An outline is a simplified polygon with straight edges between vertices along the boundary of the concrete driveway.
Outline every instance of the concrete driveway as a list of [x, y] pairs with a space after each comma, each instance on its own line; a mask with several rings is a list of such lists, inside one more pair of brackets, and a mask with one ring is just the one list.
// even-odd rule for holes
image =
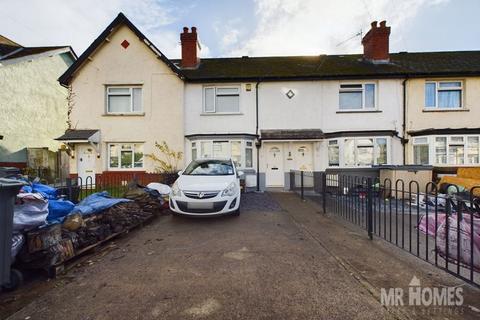
[[[377, 293], [379, 286], [407, 286], [411, 275], [404, 270], [418, 270], [417, 262], [399, 254], [392, 259], [390, 250], [382, 250], [383, 243], [368, 242], [365, 235], [353, 231], [318, 213], [314, 203], [303, 203], [293, 194], [247, 194], [241, 217], [226, 217], [207, 219], [190, 219], [166, 216], [118, 241], [114, 250], [94, 256], [83, 266], [56, 280], [53, 288], [13, 315], [11, 319], [317, 319], [423, 318], [408, 309], [398, 310], [381, 306]], [[431, 272], [429, 281], [442, 281], [442, 285], [458, 283], [453, 277], [437, 276], [435, 269], [416, 273], [421, 278]], [[377, 270], [382, 276], [375, 275], [373, 263], [382, 266], [382, 258], [387, 263], [406, 264], [399, 273], [394, 270]], [[479, 300], [479, 291], [469, 287], [466, 304]], [[360, 259], [359, 245], [378, 253], [368, 254], [370, 259]], [[460, 318], [476, 315], [472, 304]]]

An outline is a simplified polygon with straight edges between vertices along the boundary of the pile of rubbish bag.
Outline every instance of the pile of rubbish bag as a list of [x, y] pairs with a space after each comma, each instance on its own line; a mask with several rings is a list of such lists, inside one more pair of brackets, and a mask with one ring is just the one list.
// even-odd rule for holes
[[[418, 228], [421, 232], [436, 239], [436, 247], [435, 249], [440, 256], [451, 261], [458, 261], [467, 267], [472, 264], [475, 270], [480, 271], [480, 213], [474, 203], [457, 199], [444, 197], [422, 196], [419, 205], [423, 208], [429, 207], [434, 212], [427, 212], [420, 217]], [[446, 208], [447, 202], [450, 202], [450, 210], [448, 215]], [[447, 194], [459, 194], [449, 189]], [[437, 212], [435, 215], [434, 208], [437, 207]], [[461, 213], [459, 208], [462, 208]]]
[[105, 191], [94, 193], [75, 204], [61, 196], [56, 188], [36, 182], [32, 182], [23, 187], [17, 196], [14, 208], [12, 250], [12, 256], [26, 268], [44, 268], [66, 260], [76, 254], [79, 250], [107, 239], [110, 235], [126, 231], [153, 216], [164, 212], [168, 202], [169, 187], [158, 183], [151, 184], [147, 187], [140, 186], [135, 181], [129, 184], [123, 198], [113, 198]]

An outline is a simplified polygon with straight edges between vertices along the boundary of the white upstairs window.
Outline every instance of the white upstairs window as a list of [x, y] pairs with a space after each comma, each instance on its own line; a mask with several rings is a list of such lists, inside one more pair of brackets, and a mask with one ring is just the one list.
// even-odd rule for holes
[[425, 84], [425, 109], [457, 109], [462, 108], [462, 81], [427, 81]]
[[143, 112], [142, 101], [142, 87], [112, 86], [106, 87], [106, 93], [107, 113], [116, 114], [139, 113]]
[[225, 114], [234, 113], [240, 113], [240, 88], [235, 86], [231, 87], [205, 87], [203, 91], [203, 97], [204, 95], [203, 104], [203, 113], [221, 113]]
[[366, 83], [364, 84], [341, 84], [339, 91], [339, 110], [373, 110], [376, 108], [375, 89], [375, 83]]

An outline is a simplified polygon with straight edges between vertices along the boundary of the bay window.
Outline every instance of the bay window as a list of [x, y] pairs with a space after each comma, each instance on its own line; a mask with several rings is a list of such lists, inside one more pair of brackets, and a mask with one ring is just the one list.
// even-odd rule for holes
[[388, 138], [384, 137], [353, 137], [351, 138], [328, 140], [328, 162], [329, 166], [344, 166], [348, 167], [359, 166], [366, 166], [386, 164], [388, 163]]
[[132, 113], [138, 113], [142, 112], [142, 87], [112, 86], [108, 86], [106, 89], [106, 93], [107, 113], [117, 114]]
[[425, 108], [429, 109], [433, 108], [446, 109], [458, 109], [462, 107], [462, 81], [427, 81], [425, 84]]
[[206, 158], [231, 158], [238, 168], [253, 168], [253, 141], [245, 140], [199, 140], [191, 142], [192, 160]]
[[128, 169], [143, 168], [143, 145], [135, 143], [110, 143], [108, 146], [108, 159], [109, 169]]
[[374, 109], [376, 104], [375, 93], [375, 84], [371, 83], [364, 84], [340, 84], [339, 95], [339, 110], [363, 110]]
[[480, 162], [480, 135], [449, 135], [447, 136], [435, 136], [415, 137], [413, 140], [413, 160], [414, 164], [451, 165], [478, 165]]
[[231, 87], [206, 87], [202, 90], [204, 91], [203, 95], [204, 97], [203, 106], [203, 113], [240, 113], [240, 87], [233, 86]]

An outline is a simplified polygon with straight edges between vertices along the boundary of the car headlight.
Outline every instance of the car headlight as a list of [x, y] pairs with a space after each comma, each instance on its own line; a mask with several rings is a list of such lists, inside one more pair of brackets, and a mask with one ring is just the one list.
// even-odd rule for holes
[[181, 196], [181, 191], [178, 186], [178, 183], [176, 182], [172, 185], [171, 192], [172, 196], [177, 197], [177, 196]]
[[222, 195], [223, 196], [233, 196], [235, 195], [237, 191], [237, 187], [235, 183], [236, 182], [232, 182], [227, 188], [223, 190]]

